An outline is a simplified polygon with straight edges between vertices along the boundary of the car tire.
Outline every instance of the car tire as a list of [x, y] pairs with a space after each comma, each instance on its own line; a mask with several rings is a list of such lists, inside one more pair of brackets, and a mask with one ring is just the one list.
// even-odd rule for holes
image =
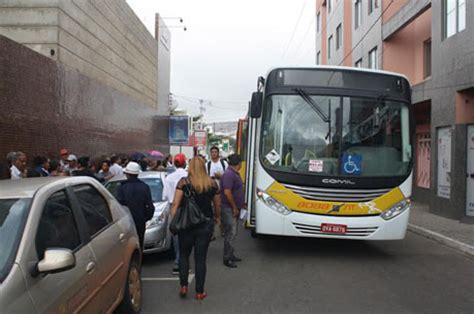
[[142, 303], [142, 292], [141, 279], [140, 266], [136, 257], [131, 260], [129, 267], [125, 284], [124, 292], [124, 296], [122, 301], [118, 307], [115, 313], [139, 313], [141, 309]]

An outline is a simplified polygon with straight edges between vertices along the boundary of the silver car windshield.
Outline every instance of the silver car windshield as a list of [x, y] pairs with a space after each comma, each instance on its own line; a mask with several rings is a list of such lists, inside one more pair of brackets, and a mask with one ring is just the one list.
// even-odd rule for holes
[[2, 282], [9, 272], [15, 258], [17, 250], [21, 237], [31, 201], [31, 199], [0, 199], [0, 282]]
[[269, 97], [265, 103], [262, 124], [261, 151], [262, 161], [266, 168], [288, 172], [330, 176], [357, 176], [362, 177], [385, 176], [404, 176], [408, 174], [411, 157], [411, 149], [409, 129], [409, 113], [408, 106], [402, 102], [390, 101], [381, 98], [341, 97], [318, 95], [308, 95], [301, 91], [300, 95], [277, 95]]
[[[162, 197], [163, 189], [163, 183], [161, 179], [159, 178], [140, 178], [140, 180], [147, 184], [150, 188], [150, 189], [152, 196], [152, 201], [155, 202], [162, 202], [163, 200], [163, 195]], [[125, 181], [114, 181], [107, 184], [106, 187], [115, 197], [117, 197], [118, 189], [119, 185]]]

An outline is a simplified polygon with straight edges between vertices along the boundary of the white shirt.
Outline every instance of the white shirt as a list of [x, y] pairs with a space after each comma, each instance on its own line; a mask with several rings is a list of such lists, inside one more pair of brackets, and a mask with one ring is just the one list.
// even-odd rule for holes
[[[210, 162], [211, 162], [209, 174], [210, 177], [214, 177], [216, 173], [219, 173], [221, 176], [224, 172], [227, 167], [228, 169], [228, 165], [226, 161], [223, 161], [225, 166], [225, 168], [224, 170], [220, 159], [216, 162], [215, 162], [211, 160]], [[206, 172], [208, 169], [208, 165], [206, 162]]]
[[109, 168], [109, 172], [115, 176], [122, 175], [123, 173], [123, 168], [116, 163], [115, 163]]
[[13, 166], [10, 169], [11, 179], [13, 180], [17, 179], [21, 179], [22, 177], [22, 173], [15, 165], [11, 165]]
[[188, 174], [186, 170], [182, 168], [177, 168], [176, 171], [168, 175], [165, 179], [163, 185], [164, 185], [163, 190], [163, 199], [168, 201], [170, 204], [173, 203], [177, 185], [180, 180], [184, 177], [187, 177]]

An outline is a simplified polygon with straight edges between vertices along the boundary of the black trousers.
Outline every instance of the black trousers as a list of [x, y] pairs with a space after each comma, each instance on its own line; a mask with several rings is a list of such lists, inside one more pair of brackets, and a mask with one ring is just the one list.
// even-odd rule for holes
[[146, 228], [145, 224], [135, 224], [140, 244], [140, 247], [143, 253], [144, 245], [144, 239]]
[[214, 226], [212, 221], [189, 230], [183, 231], [178, 234], [180, 255], [179, 261], [180, 279], [180, 286], [188, 286], [189, 264], [189, 259], [192, 249], [194, 248], [195, 269], [196, 289], [195, 287], [196, 293], [203, 293], [206, 273], [206, 264], [207, 254]]

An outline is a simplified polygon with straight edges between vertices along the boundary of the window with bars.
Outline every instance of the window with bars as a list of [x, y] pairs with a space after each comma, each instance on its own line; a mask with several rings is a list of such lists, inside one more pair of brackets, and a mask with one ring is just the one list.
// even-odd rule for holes
[[341, 46], [342, 48], [342, 26], [343, 25], [339, 24], [336, 29], [336, 50], [338, 50]]
[[442, 6], [443, 18], [443, 37], [448, 38], [465, 29], [466, 27], [466, 0], [443, 0]]
[[354, 8], [355, 28], [356, 30], [362, 23], [362, 0], [355, 0]]
[[431, 38], [424, 42], [424, 77], [425, 79], [431, 76], [431, 64], [432, 58], [431, 60], [432, 54], [432, 49], [431, 42]]
[[320, 12], [317, 13], [316, 22], [316, 27], [317, 33], [319, 33], [321, 29], [321, 17]]
[[369, 53], [369, 68], [372, 69], [376, 69], [378, 68], [377, 51], [377, 47], [374, 47]]
[[332, 52], [331, 45], [332, 47], [333, 36], [331, 36], [333, 35], [329, 36], [328, 41], [328, 59], [332, 58], [331, 57]]

